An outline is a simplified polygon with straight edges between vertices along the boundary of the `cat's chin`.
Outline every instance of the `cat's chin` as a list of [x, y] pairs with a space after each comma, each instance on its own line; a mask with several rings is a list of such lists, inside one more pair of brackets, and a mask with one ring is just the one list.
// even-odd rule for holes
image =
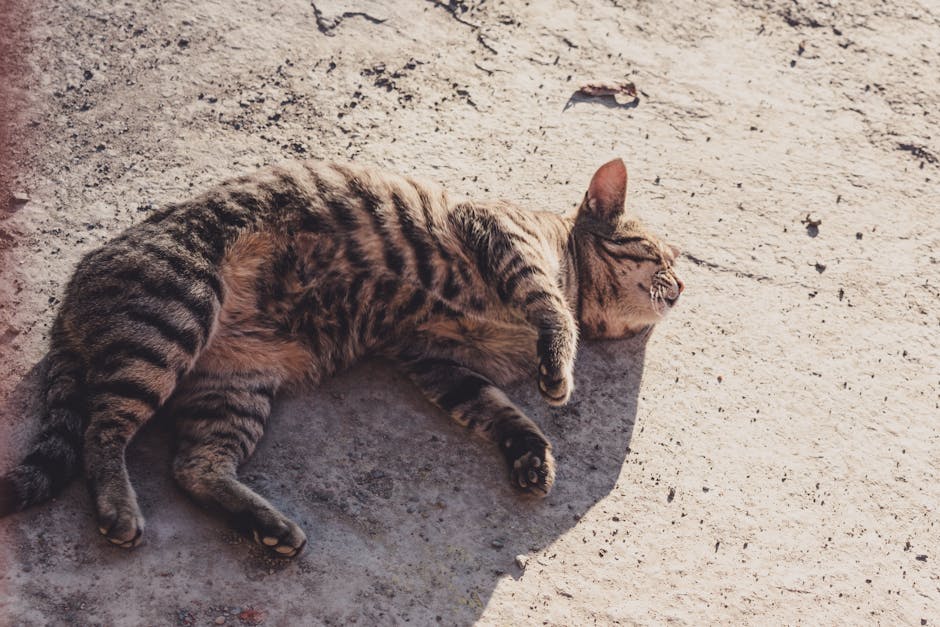
[[656, 324], [664, 319], [674, 306], [666, 301], [661, 301], [658, 305], [656, 303], [652, 304], [649, 314], [644, 322], [647, 324]]
[[631, 326], [626, 329], [620, 339], [630, 339], [638, 337], [645, 337], [649, 335], [655, 326], [655, 323], [661, 319], [661, 316], [654, 321], [634, 326]]
[[673, 309], [678, 302], [678, 298], [671, 300], [662, 300], [659, 305], [653, 304], [651, 305], [649, 313], [644, 321], [642, 322], [642, 326], [647, 326], [657, 324], [667, 317], [667, 316]]
[[605, 333], [599, 333], [585, 334], [585, 339], [606, 341], [615, 340], [628, 340], [632, 338], [648, 336], [658, 321], [662, 319], [660, 315], [651, 320], [633, 323], [623, 327], [621, 331], [617, 332], [610, 330]]

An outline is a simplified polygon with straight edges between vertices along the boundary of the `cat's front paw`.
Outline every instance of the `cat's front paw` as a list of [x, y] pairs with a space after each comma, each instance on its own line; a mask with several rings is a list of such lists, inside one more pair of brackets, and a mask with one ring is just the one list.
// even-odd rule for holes
[[567, 369], [543, 359], [539, 366], [538, 381], [539, 389], [542, 395], [551, 406], [561, 406], [566, 404], [569, 400], [574, 387], [573, 377], [571, 369]]
[[507, 439], [504, 445], [507, 449], [507, 461], [510, 466], [510, 481], [514, 488], [527, 494], [542, 497], [546, 497], [553, 487], [555, 479], [555, 461], [551, 451], [551, 445], [544, 441], [537, 441], [532, 438], [524, 438], [525, 442], [521, 447], [511, 439]]

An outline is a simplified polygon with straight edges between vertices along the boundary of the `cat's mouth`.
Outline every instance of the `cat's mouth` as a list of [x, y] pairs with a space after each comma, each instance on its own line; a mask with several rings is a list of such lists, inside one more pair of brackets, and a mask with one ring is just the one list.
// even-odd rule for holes
[[674, 307], [684, 289], [684, 283], [674, 275], [663, 273], [656, 273], [650, 287], [650, 298], [653, 311], [660, 317], [664, 317], [672, 307]]

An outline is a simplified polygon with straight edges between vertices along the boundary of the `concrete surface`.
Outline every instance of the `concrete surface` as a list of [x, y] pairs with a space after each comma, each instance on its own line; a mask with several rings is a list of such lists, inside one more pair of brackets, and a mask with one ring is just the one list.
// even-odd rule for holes
[[[110, 547], [97, 535], [81, 481], [46, 506], [0, 521], [0, 620], [8, 624], [470, 624], [936, 624], [940, 619], [938, 366], [940, 153], [940, 8], [929, 2], [746, 0], [564, 2], [300, 2], [59, 2], [36, 0], [5, 27], [18, 35], [26, 72], [12, 83], [14, 187], [31, 198], [7, 209], [0, 222], [1, 468], [13, 466], [34, 429], [35, 386], [57, 297], [79, 257], [160, 205], [258, 165], [293, 157], [352, 158], [439, 180], [458, 193], [566, 210], [579, 201], [593, 169], [613, 156], [624, 156], [631, 173], [628, 207], [685, 249], [683, 302], [646, 343], [603, 343], [582, 347], [571, 406], [549, 410], [528, 383], [510, 392], [555, 441], [559, 464], [557, 488], [544, 503], [521, 502], [510, 492], [497, 454], [447, 422], [381, 363], [365, 364], [308, 395], [282, 401], [260, 450], [245, 469], [246, 480], [303, 523], [311, 545], [297, 562], [274, 561], [187, 500], [170, 482], [167, 427], [155, 424], [135, 442], [129, 461], [148, 523], [145, 545], [130, 553]], [[606, 77], [633, 79], [641, 93], [635, 107], [572, 96], [579, 83]], [[801, 223], [808, 213], [823, 222], [814, 230]]]

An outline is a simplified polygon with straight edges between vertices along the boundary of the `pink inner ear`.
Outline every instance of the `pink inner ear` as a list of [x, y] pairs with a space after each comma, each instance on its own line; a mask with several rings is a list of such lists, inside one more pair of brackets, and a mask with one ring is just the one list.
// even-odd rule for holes
[[624, 162], [619, 158], [611, 161], [600, 167], [592, 178], [588, 191], [589, 208], [601, 217], [611, 218], [618, 214], [623, 212], [624, 208], [627, 179], [627, 172]]

